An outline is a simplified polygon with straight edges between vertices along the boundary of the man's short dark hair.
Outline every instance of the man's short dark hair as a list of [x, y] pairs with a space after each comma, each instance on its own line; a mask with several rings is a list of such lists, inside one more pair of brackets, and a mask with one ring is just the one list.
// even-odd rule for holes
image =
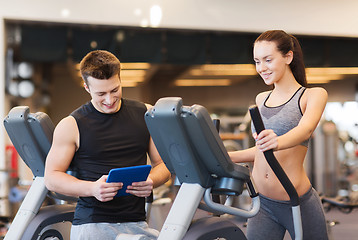
[[97, 79], [108, 79], [117, 74], [120, 78], [120, 62], [118, 58], [113, 54], [107, 51], [103, 50], [96, 50], [90, 52], [81, 60], [80, 65], [80, 72], [85, 83], [88, 85], [88, 77], [90, 76]]

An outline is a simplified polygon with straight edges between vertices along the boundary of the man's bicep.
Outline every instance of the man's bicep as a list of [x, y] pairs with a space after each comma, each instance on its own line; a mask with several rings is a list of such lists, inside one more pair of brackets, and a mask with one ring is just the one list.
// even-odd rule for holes
[[61, 171], [65, 172], [68, 168], [72, 160], [75, 151], [73, 146], [66, 145], [60, 144], [54, 144], [51, 148], [47, 157], [46, 162], [46, 167], [48, 170], [57, 171]]
[[157, 149], [151, 137], [150, 139], [149, 148], [149, 152], [148, 152], [151, 163], [151, 164], [153, 167], [163, 162], [159, 153], [157, 150]]
[[54, 132], [52, 145], [46, 160], [46, 167], [50, 170], [66, 171], [70, 164], [75, 153], [76, 149], [76, 129], [74, 129], [74, 126], [70, 119], [60, 122], [56, 127]]

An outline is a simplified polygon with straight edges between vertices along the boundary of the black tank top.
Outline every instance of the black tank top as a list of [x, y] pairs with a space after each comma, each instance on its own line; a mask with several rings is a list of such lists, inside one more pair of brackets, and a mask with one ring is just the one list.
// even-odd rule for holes
[[[91, 102], [83, 105], [71, 114], [76, 120], [80, 135], [79, 140], [79, 148], [76, 152], [72, 161], [72, 166], [76, 169], [79, 179], [91, 181], [95, 181], [103, 175], [107, 175], [109, 171], [113, 168], [125, 167], [146, 164], [150, 136], [144, 120], [144, 115], [147, 110], [145, 104], [135, 101], [126, 99], [122, 99], [122, 105], [118, 112], [111, 114], [105, 114], [100, 112], [95, 109]], [[100, 202], [94, 197], [80, 197], [77, 204], [73, 224], [76, 225], [88, 223], [107, 222], [132, 222], [145, 220], [145, 199], [131, 195], [116, 198], [108, 202]]]

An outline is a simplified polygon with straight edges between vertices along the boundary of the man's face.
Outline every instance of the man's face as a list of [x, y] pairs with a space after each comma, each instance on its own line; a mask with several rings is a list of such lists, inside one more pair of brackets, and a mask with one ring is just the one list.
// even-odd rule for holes
[[121, 82], [117, 74], [108, 79], [97, 79], [92, 77], [88, 77], [88, 85], [85, 85], [85, 89], [88, 91], [91, 96], [92, 100], [91, 101], [94, 107], [100, 112], [108, 114], [117, 112], [120, 108], [121, 104], [122, 92]]

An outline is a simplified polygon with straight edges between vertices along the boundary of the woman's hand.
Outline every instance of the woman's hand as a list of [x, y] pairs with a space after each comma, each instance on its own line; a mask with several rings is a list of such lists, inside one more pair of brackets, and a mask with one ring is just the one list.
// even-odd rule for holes
[[274, 131], [270, 129], [266, 129], [266, 130], [261, 131], [259, 135], [256, 134], [258, 133], [254, 133], [253, 136], [256, 141], [256, 146], [259, 150], [263, 152], [271, 149], [273, 150], [277, 150], [278, 148], [278, 137], [274, 132]]

